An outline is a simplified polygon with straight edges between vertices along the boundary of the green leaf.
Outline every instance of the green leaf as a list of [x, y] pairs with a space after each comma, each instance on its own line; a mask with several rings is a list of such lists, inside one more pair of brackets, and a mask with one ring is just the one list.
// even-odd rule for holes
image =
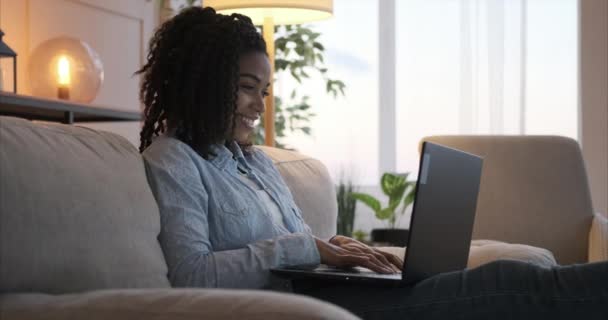
[[279, 38], [275, 40], [275, 50], [285, 51], [287, 44], [287, 40], [283, 38]]
[[300, 77], [296, 74], [296, 72], [292, 70], [291, 73], [292, 77], [299, 83], [301, 83], [302, 82]]
[[[303, 83], [309, 79], [314, 79], [314, 70], [326, 83], [326, 92], [335, 98], [339, 95], [344, 95], [344, 85], [342, 81], [333, 79], [327, 79], [328, 70], [323, 63], [325, 46], [319, 40], [322, 34], [305, 25], [290, 25], [286, 26], [275, 26], [275, 69], [278, 76], [282, 72], [287, 72], [298, 83]], [[298, 93], [299, 87], [295, 88], [290, 97], [286, 95], [283, 109], [278, 108], [275, 102], [275, 129], [277, 137], [284, 137], [289, 131], [298, 131], [311, 136], [310, 122], [316, 115], [312, 112], [307, 112], [311, 107]], [[263, 139], [262, 133], [256, 129], [254, 137], [257, 142]], [[281, 144], [277, 139], [277, 145]]]
[[376, 217], [381, 220], [384, 220], [389, 219], [394, 216], [394, 211], [393, 209], [389, 207], [376, 212]]
[[394, 174], [390, 173], [384, 173], [381, 178], [380, 184], [382, 189], [383, 193], [388, 196], [392, 193], [396, 183], [399, 178], [399, 177]]
[[289, 66], [289, 62], [287, 60], [283, 59], [276, 59], [275, 62], [275, 69], [277, 72], [283, 70], [284, 70]]
[[415, 182], [414, 182], [411, 189], [408, 193], [404, 199], [404, 205], [406, 208], [411, 204], [414, 202], [416, 191], [416, 187]]
[[400, 204], [406, 189], [408, 187], [405, 183], [403, 184], [398, 184], [393, 188], [391, 193], [389, 195], [389, 206], [393, 208], [394, 209], [400, 205], [398, 204]]
[[377, 213], [381, 210], [381, 205], [379, 200], [378, 200], [374, 197], [370, 195], [362, 193], [351, 193], [351, 197], [357, 200], [362, 202], [373, 210]]
[[332, 80], [327, 80], [326, 85], [326, 92], [329, 93], [332, 91]]

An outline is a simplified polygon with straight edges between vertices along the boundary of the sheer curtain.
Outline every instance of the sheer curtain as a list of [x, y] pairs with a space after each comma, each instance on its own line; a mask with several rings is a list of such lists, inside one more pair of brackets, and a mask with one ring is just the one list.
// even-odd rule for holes
[[526, 91], [527, 19], [527, 0], [506, 1], [502, 0], [460, 0], [460, 55], [461, 59], [460, 84], [460, 134], [525, 134]]
[[[525, 105], [525, 56], [525, 42], [523, 1], [485, 0], [409, 0], [398, 2], [397, 15], [401, 17], [396, 26], [399, 33], [397, 37], [398, 57], [403, 59], [398, 63], [399, 75], [396, 83], [401, 89], [397, 97], [398, 124], [398, 145], [400, 149], [396, 170], [401, 171], [415, 171], [418, 161], [416, 146], [421, 138], [427, 135], [462, 134], [523, 134], [520, 118]], [[420, 95], [423, 91], [428, 91], [428, 95]]]
[[[311, 25], [322, 34], [321, 39], [326, 48], [326, 62], [332, 77], [344, 80], [347, 85], [346, 97], [335, 100], [327, 96], [321, 81], [314, 81], [300, 85], [281, 78], [276, 89], [287, 100], [293, 87], [311, 96], [312, 111], [317, 115], [312, 121], [312, 137], [299, 134], [288, 135], [286, 141], [289, 145], [324, 162], [336, 180], [343, 171], [360, 185], [377, 185], [380, 176], [383, 153], [379, 150], [379, 141], [386, 138], [388, 121], [395, 120], [396, 127], [391, 138], [395, 145], [396, 166], [385, 171], [415, 171], [418, 164], [418, 143], [423, 136], [450, 134], [556, 134], [577, 138], [577, 69], [577, 0], [334, 0], [334, 18]], [[379, 85], [383, 72], [379, 65], [384, 57], [379, 54], [380, 19], [378, 7], [384, 1], [395, 1], [395, 75], [387, 79], [395, 82], [396, 92], [394, 102], [395, 118], [380, 117], [380, 97], [382, 90]]]
[[397, 0], [397, 55], [398, 59], [397, 92], [397, 171], [415, 171], [418, 162], [417, 145], [421, 138], [428, 135], [463, 134], [555, 134], [577, 138], [577, 20], [576, 0]]
[[[453, 134], [556, 134], [577, 138], [578, 57], [577, 0], [334, 0], [334, 18], [311, 25], [321, 34], [327, 51], [327, 63], [332, 77], [344, 80], [347, 85], [346, 97], [336, 100], [329, 98], [320, 82], [299, 85], [284, 79], [278, 85], [278, 94], [287, 98], [293, 87], [311, 96], [312, 111], [317, 115], [312, 121], [313, 137], [291, 134], [285, 141], [300, 151], [322, 161], [328, 168], [336, 183], [342, 175], [361, 186], [359, 190], [383, 197], [378, 184], [382, 171], [412, 172], [414, 178], [418, 164], [418, 143], [423, 136]], [[380, 37], [387, 36], [380, 30], [380, 5], [386, 5], [385, 1], [394, 1], [394, 43], [396, 64], [394, 74], [379, 66], [385, 57], [380, 54]], [[376, 226], [383, 226], [365, 206], [358, 205], [355, 228], [367, 231]], [[379, 106], [383, 89], [379, 84], [387, 80], [395, 82], [395, 99], [382, 99], [383, 103], [394, 104]], [[380, 149], [382, 139], [393, 141], [396, 152], [383, 153]], [[380, 111], [394, 107], [395, 119], [380, 116]], [[395, 121], [395, 130], [385, 130], [393, 125], [387, 121]], [[395, 168], [384, 168], [386, 163], [394, 163]], [[387, 155], [397, 161], [384, 161]], [[406, 226], [409, 219], [400, 219]]]

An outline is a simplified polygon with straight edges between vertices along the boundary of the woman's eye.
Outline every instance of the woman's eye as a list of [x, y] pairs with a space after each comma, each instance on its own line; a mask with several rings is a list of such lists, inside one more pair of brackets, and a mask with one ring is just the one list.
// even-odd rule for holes
[[265, 97], [269, 96], [269, 92], [267, 91], [263, 91], [262, 93], [263, 97]]
[[254, 86], [248, 85], [240, 85], [240, 87], [247, 90], [251, 90], [254, 89]]

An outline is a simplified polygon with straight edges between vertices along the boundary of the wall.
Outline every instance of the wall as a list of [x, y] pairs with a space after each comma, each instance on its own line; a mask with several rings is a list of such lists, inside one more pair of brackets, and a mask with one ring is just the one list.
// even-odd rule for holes
[[[100, 56], [104, 66], [104, 82], [97, 97], [92, 104], [128, 111], [140, 111], [141, 107], [138, 98], [139, 76], [132, 76], [145, 60], [148, 41], [157, 23], [158, 12], [154, 0], [106, 0], [102, 1], [90, 0], [0, 0], [0, 27], [5, 33], [4, 41], [18, 53], [18, 88], [20, 94], [30, 94], [28, 62], [29, 55], [40, 44], [46, 40], [60, 36], [67, 36], [80, 39], [91, 45]], [[82, 124], [91, 127], [116, 132], [125, 136], [133, 143], [138, 145], [140, 123], [136, 122], [108, 123]]]
[[[18, 79], [19, 93], [29, 94], [28, 75], [28, 54], [45, 40], [61, 35], [77, 37], [91, 44], [100, 55], [105, 68], [105, 81], [94, 103], [122, 110], [137, 111], [141, 108], [137, 95], [139, 78], [131, 74], [141, 66], [145, 58], [147, 43], [158, 21], [158, 15], [154, 0], [10, 0], [0, 0], [0, 27], [6, 34], [3, 40], [18, 52]], [[580, 0], [580, 100], [581, 138], [583, 153], [586, 162], [595, 209], [608, 215], [608, 0]], [[139, 122], [132, 123], [113, 123], [87, 124], [87, 126], [116, 132], [125, 136], [134, 144], [138, 145]], [[8, 78], [7, 88], [13, 87]]]
[[581, 139], [583, 154], [586, 163], [595, 211], [604, 213], [608, 218], [608, 0], [580, 0], [579, 6], [580, 22], [580, 103]]

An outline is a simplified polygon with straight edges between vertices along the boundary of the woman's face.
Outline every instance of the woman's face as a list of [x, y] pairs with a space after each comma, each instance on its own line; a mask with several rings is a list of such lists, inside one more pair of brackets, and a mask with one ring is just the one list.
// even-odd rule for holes
[[270, 66], [268, 57], [263, 53], [255, 52], [242, 55], [239, 62], [240, 68], [240, 72], [238, 82], [238, 87], [235, 116], [235, 127], [233, 133], [233, 137], [236, 141], [245, 143], [249, 142], [249, 138], [258, 122], [259, 124], [260, 115], [265, 109], [264, 99], [268, 94], [268, 88], [270, 84]]

